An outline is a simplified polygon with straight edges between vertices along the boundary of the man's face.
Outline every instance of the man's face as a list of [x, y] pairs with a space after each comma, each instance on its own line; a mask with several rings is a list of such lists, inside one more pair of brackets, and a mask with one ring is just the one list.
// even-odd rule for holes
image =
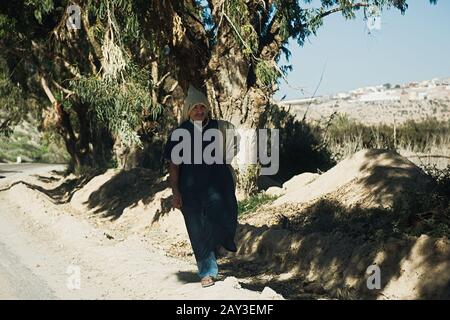
[[196, 104], [191, 110], [189, 113], [189, 116], [191, 120], [195, 121], [199, 121], [203, 122], [206, 119], [207, 115], [207, 109], [205, 105], [201, 104]]

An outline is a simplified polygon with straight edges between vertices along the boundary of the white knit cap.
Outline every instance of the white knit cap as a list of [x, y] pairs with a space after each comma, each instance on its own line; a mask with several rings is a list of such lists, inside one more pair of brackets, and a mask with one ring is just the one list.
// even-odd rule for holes
[[205, 105], [208, 112], [209, 112], [210, 108], [210, 106], [207, 97], [200, 91], [191, 85], [190, 84], [187, 95], [184, 101], [183, 111], [182, 116], [182, 121], [189, 120], [189, 113], [196, 104], [201, 104]]

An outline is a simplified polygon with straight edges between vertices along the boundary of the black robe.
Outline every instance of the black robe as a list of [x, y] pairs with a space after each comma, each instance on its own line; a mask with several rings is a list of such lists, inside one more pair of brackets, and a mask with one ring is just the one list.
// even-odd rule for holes
[[[237, 224], [237, 201], [235, 195], [235, 187], [232, 175], [227, 164], [207, 164], [203, 162], [199, 164], [193, 164], [193, 152], [194, 130], [198, 130], [191, 121], [185, 121], [178, 127], [189, 131], [191, 138], [191, 164], [180, 163], [179, 180], [179, 188], [182, 198], [182, 211], [193, 250], [197, 261], [203, 260], [220, 245], [229, 251], [236, 252], [236, 246], [234, 240]], [[164, 149], [164, 158], [170, 161], [172, 149], [179, 141], [171, 141], [170, 135]], [[218, 129], [218, 121], [210, 120], [203, 128], [201, 135], [210, 128]], [[202, 140], [202, 153], [206, 146], [213, 142]]]

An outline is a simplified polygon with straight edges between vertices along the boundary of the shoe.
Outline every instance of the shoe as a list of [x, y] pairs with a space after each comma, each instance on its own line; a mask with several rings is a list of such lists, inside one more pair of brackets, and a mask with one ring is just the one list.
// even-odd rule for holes
[[235, 243], [233, 242], [235, 241], [228, 241], [222, 245], [225, 249], [231, 252], [237, 252], [237, 248]]
[[215, 283], [212, 277], [210, 276], [206, 276], [201, 279], [201, 284], [203, 288], [209, 287], [215, 284]]

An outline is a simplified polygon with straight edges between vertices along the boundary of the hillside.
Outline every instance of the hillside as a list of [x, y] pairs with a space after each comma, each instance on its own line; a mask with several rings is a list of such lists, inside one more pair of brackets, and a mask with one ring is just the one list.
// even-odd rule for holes
[[389, 84], [371, 87], [360, 88], [347, 92], [339, 93], [335, 95], [301, 99], [280, 102], [280, 105], [287, 107], [301, 119], [306, 115], [306, 121], [325, 121], [334, 113], [341, 113], [365, 124], [375, 124], [384, 123], [389, 124], [400, 123], [410, 120], [420, 121], [430, 117], [440, 120], [450, 119], [450, 79], [437, 79], [429, 81], [415, 82], [399, 85], [393, 85]]

